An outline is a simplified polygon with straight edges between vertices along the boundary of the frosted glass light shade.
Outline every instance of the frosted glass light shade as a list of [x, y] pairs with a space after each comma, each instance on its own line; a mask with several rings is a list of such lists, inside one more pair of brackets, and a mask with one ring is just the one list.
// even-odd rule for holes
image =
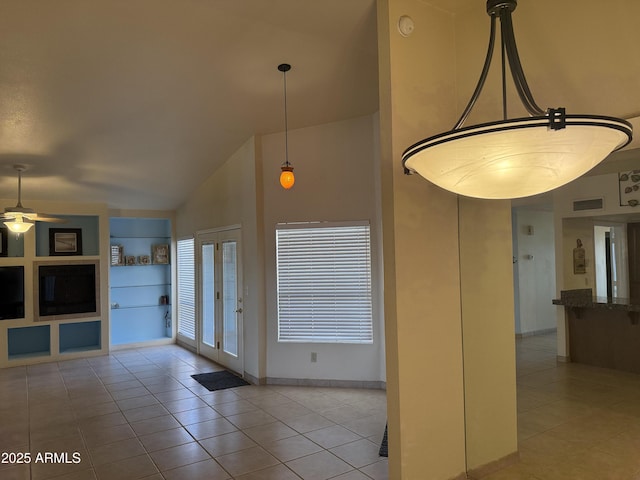
[[488, 199], [504, 199], [525, 197], [546, 192], [570, 182], [590, 170], [612, 152], [631, 142], [632, 128], [628, 122], [617, 118], [589, 115], [566, 115], [566, 127], [556, 130], [549, 129], [549, 120], [547, 116], [524, 118], [488, 123], [460, 129], [433, 136], [414, 144], [405, 151], [402, 158], [405, 169], [410, 172], [416, 172], [438, 186], [464, 196]]
[[17, 217], [13, 220], [4, 222], [4, 223], [8, 228], [11, 231], [15, 233], [25, 233], [33, 226], [33, 222], [24, 222], [21, 217]]

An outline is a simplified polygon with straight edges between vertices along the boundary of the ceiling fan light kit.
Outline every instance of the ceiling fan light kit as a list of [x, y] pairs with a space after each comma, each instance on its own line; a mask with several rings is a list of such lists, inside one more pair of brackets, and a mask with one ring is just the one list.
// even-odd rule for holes
[[[452, 130], [422, 140], [407, 148], [401, 156], [405, 174], [417, 173], [436, 185], [460, 195], [488, 199], [505, 199], [525, 197], [546, 192], [570, 182], [593, 168], [612, 152], [625, 146], [632, 140], [632, 125], [625, 120], [608, 116], [567, 114], [564, 108], [542, 110], [536, 103], [528, 86], [517, 51], [511, 16], [517, 5], [517, 0], [487, 0], [487, 12], [491, 19], [490, 40], [485, 62], [475, 90], [460, 118]], [[495, 45], [496, 22], [499, 18], [501, 28], [503, 120], [463, 128], [464, 123], [474, 106], [483, 88], [490, 66]], [[530, 116], [525, 118], [507, 119], [506, 66], [507, 61], [520, 100]]]
[[65, 220], [36, 213], [33, 209], [29, 208], [23, 207], [21, 199], [22, 173], [28, 169], [25, 165], [18, 164], [13, 167], [18, 173], [18, 198], [16, 206], [12, 207], [5, 207], [4, 214], [0, 215], [0, 220], [3, 220], [8, 229], [16, 234], [25, 233], [35, 224], [35, 221], [54, 222], [64, 222]]
[[4, 223], [11, 232], [18, 234], [22, 233], [26, 233], [35, 223], [30, 221], [24, 221], [20, 216], [11, 221], [5, 221]]

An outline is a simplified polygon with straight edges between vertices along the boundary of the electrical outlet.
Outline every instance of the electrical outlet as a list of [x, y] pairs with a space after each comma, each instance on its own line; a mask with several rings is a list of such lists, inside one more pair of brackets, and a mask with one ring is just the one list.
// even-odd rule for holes
[[317, 361], [317, 353], [315, 352], [311, 352], [311, 361], [312, 363], [316, 363]]

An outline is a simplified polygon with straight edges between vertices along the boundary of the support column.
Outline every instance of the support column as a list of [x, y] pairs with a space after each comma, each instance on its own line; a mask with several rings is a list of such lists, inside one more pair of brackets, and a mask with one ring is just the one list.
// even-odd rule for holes
[[[465, 471], [464, 418], [457, 210], [457, 197], [418, 177], [404, 176], [400, 160], [402, 151], [412, 143], [455, 122], [453, 17], [416, 0], [382, 0], [378, 4], [381, 163], [384, 259], [385, 327], [389, 429], [389, 478], [394, 479], [443, 480], [463, 476]], [[401, 15], [409, 15], [417, 26], [411, 37], [403, 38], [396, 27]]]
[[474, 478], [480, 478], [488, 473], [517, 461], [517, 434], [514, 307], [511, 222], [511, 201], [481, 200], [459, 197], [459, 228], [460, 262], [465, 391], [465, 409], [467, 468]]
[[[465, 198], [459, 205], [458, 197], [437, 187], [418, 176], [404, 176], [400, 158], [404, 149], [418, 140], [451, 128], [459, 114], [456, 87], [455, 17], [420, 0], [378, 0], [378, 17], [381, 162], [388, 415], [389, 419], [389, 471], [391, 479], [443, 480], [466, 477], [466, 470], [478, 469], [508, 456], [517, 450], [515, 422], [515, 375], [510, 207], [508, 202], [479, 202]], [[410, 16], [416, 27], [409, 37], [400, 36], [397, 25], [402, 15]], [[482, 266], [490, 266], [486, 272], [478, 273]]]

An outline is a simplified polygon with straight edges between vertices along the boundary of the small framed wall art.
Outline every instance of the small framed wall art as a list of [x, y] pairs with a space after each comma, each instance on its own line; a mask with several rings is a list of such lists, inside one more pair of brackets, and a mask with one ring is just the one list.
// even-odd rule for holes
[[152, 245], [152, 258], [153, 264], [169, 264], [169, 246], [166, 244], [160, 244], [158, 245]]
[[82, 255], [82, 229], [78, 228], [51, 228], [49, 231], [49, 256], [55, 256]]
[[124, 260], [123, 245], [111, 245], [111, 266], [120, 266], [124, 265]]

